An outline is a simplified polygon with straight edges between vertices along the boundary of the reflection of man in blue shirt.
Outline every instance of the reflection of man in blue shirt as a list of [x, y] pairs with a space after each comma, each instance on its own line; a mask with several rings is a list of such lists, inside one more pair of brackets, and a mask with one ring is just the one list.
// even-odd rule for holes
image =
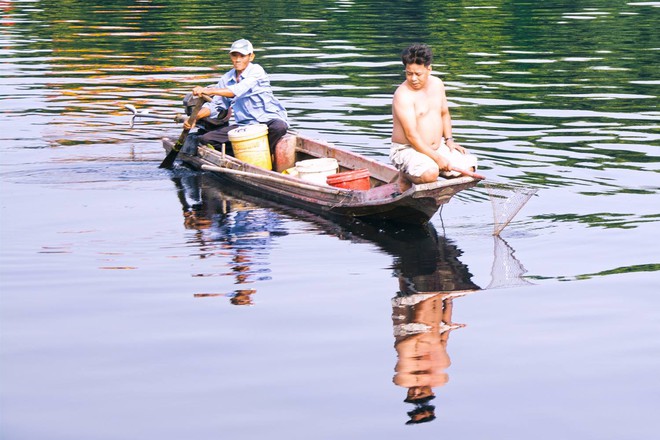
[[[233, 43], [230, 50], [230, 55], [233, 66], [231, 70], [224, 75], [214, 87], [207, 87], [195, 86], [192, 91], [194, 96], [205, 94], [213, 97], [213, 102], [206, 103], [197, 115], [197, 119], [210, 118], [224, 120], [225, 123], [215, 130], [210, 131], [200, 136], [200, 142], [220, 148], [224, 142], [229, 147], [228, 131], [243, 125], [262, 123], [268, 126], [268, 140], [272, 152], [279, 140], [286, 132], [288, 127], [286, 110], [274, 95], [267, 74], [260, 65], [252, 63], [255, 56], [252, 44], [248, 40], [240, 39]], [[232, 112], [237, 125], [230, 125], [226, 123]], [[185, 128], [191, 128], [186, 121]]]

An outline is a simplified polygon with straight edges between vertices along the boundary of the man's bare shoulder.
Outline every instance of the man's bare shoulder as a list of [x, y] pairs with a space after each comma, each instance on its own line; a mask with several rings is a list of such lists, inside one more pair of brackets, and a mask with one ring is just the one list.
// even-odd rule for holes
[[443, 84], [443, 82], [441, 78], [439, 76], [435, 75], [430, 75], [429, 78], [429, 80], [438, 84]]
[[411, 99], [414, 94], [416, 92], [409, 87], [408, 87], [405, 81], [399, 85], [396, 90], [393, 96], [395, 101], [396, 99], [397, 101]]
[[429, 86], [433, 87], [435, 89], [439, 88], [440, 89], [444, 90], [444, 83], [441, 78], [440, 78], [436, 76], [430, 76], [429, 79]]

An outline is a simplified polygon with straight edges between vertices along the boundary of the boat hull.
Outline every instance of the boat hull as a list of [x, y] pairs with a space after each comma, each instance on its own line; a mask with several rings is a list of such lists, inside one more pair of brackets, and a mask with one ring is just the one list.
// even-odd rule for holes
[[[397, 181], [398, 171], [391, 166], [361, 155], [337, 148], [327, 143], [295, 134], [289, 134], [278, 144], [276, 156], [281, 162], [279, 151], [290, 151], [289, 159], [275, 167], [280, 170], [300, 159], [330, 157], [337, 159], [341, 170], [369, 169], [371, 190], [357, 190], [338, 188], [306, 181], [275, 171], [267, 170], [239, 160], [209, 147], [199, 146], [188, 152], [182, 150], [179, 156], [182, 162], [193, 169], [207, 171], [220, 181], [260, 197], [331, 217], [356, 218], [372, 222], [387, 222], [418, 225], [425, 225], [442, 205], [448, 202], [456, 193], [476, 185], [479, 180], [466, 176], [413, 186], [401, 194]], [[167, 152], [175, 144], [171, 138], [163, 138], [163, 146]]]

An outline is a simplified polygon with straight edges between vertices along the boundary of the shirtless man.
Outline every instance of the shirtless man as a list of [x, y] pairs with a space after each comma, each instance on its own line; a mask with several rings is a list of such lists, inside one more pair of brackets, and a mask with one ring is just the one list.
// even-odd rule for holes
[[399, 171], [399, 184], [402, 192], [411, 187], [411, 183], [420, 184], [433, 182], [437, 180], [441, 172], [449, 178], [460, 174], [450, 170], [452, 166], [467, 169], [476, 169], [476, 158], [468, 153], [464, 148], [455, 142], [452, 136], [451, 120], [443, 82], [431, 74], [432, 50], [425, 44], [413, 44], [404, 50], [401, 57], [405, 70], [406, 79], [397, 89], [393, 98], [393, 121], [392, 144], [389, 158]]

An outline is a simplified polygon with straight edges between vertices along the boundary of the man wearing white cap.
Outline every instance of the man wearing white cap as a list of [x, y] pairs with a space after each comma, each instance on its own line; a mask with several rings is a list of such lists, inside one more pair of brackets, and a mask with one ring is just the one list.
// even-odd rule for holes
[[[286, 134], [288, 127], [286, 110], [274, 96], [267, 74], [261, 66], [252, 62], [255, 56], [252, 44], [247, 39], [239, 39], [232, 44], [229, 52], [233, 67], [230, 71], [225, 74], [214, 87], [195, 86], [192, 91], [194, 96], [208, 95], [213, 97], [213, 101], [205, 104], [198, 114], [196, 119], [211, 118], [224, 118], [225, 122], [220, 128], [210, 131], [199, 136], [200, 143], [221, 147], [224, 142], [231, 153], [228, 131], [243, 125], [262, 123], [268, 126], [268, 140], [272, 152], [280, 138]], [[232, 113], [237, 125], [230, 125], [226, 123]], [[191, 129], [191, 126], [186, 122], [184, 126]]]

